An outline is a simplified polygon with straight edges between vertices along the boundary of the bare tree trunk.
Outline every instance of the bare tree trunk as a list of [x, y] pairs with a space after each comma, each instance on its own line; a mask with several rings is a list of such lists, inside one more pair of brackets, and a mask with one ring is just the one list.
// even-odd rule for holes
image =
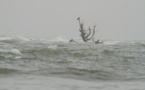
[[80, 21], [80, 17], [77, 19], [79, 22], [80, 29], [79, 30], [81, 34], [80, 35], [83, 41], [86, 42], [90, 40], [94, 37], [95, 33], [95, 30], [96, 26], [95, 24], [93, 29], [89, 28], [87, 29], [89, 30], [85, 30], [84, 23]]

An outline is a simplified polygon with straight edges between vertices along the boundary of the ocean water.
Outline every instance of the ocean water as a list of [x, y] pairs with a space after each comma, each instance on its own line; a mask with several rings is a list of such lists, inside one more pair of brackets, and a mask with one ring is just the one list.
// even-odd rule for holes
[[145, 90], [145, 41], [104, 41], [104, 44], [94, 44], [91, 42], [85, 43], [80, 41], [76, 42], [67, 42], [70, 41], [63, 38], [44, 39], [28, 38], [18, 37], [20, 38], [4, 37], [0, 37], [0, 90]]

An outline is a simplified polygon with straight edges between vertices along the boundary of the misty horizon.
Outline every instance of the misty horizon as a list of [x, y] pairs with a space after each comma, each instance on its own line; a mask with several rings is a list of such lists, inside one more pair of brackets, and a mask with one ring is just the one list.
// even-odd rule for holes
[[22, 1], [17, 0], [9, 1], [1, 0], [0, 3], [0, 12], [1, 10], [0, 19], [0, 36], [6, 36], [15, 37], [19, 36], [28, 37], [45, 38], [60, 37], [64, 37], [69, 39], [74, 38], [80, 38], [79, 25], [79, 24], [76, 18], [81, 17], [84, 22], [85, 26], [85, 28], [91, 27], [96, 24], [97, 24], [95, 37], [97, 39], [105, 40], [103, 39], [116, 40], [145, 40], [145, 12], [144, 10], [145, 6], [145, 1], [141, 0], [121, 0], [117, 1], [113, 0], [106, 1], [108, 0], [99, 1], [101, 0], [90, 0], [92, 1], [86, 0], [87, 1], [81, 0], [77, 1], [77, 0], [70, 1], [66, 0], [56, 1], [58, 0], [51, 0], [49, 1], [45, 0], [39, 1], [41, 0], [28, 0], [30, 1], [20, 0]]

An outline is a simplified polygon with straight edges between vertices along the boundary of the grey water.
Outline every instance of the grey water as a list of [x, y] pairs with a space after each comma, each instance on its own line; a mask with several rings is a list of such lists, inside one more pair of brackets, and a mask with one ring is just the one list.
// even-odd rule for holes
[[0, 90], [144, 90], [145, 88], [145, 41], [106, 41], [102, 44], [95, 44], [91, 42], [85, 43], [79, 41], [77, 42], [67, 42], [69, 41], [62, 38], [50, 39], [23, 38], [0, 37]]

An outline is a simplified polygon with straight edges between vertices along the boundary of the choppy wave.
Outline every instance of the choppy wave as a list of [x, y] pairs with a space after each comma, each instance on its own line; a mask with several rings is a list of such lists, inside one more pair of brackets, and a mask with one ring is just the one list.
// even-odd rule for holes
[[62, 37], [55, 37], [57, 38], [52, 38], [47, 41], [51, 42], [68, 42], [68, 40]]
[[145, 43], [143, 42], [133, 42], [135, 43], [130, 42], [110, 41], [105, 41], [105, 43], [103, 44], [94, 44], [90, 42], [86, 43], [78, 42], [70, 43], [65, 39], [61, 38], [51, 39], [41, 39], [17, 38], [2, 38], [4, 37], [0, 38], [0, 73], [7, 73], [12, 72], [17, 73], [20, 71], [24, 71], [27, 73], [31, 74], [50, 75], [61, 77], [77, 78], [86, 79], [94, 79], [94, 80], [98, 79], [105, 80], [130, 79], [134, 79], [145, 78], [145, 71], [144, 73], [145, 67]]
[[17, 49], [9, 49], [11, 50], [5, 49], [0, 49], [0, 59], [8, 58], [7, 59], [9, 58], [10, 59], [16, 58], [14, 59], [19, 58], [19, 56], [22, 56], [22, 53]]
[[12, 74], [14, 74], [19, 71], [15, 69], [2, 68], [0, 68], [0, 74], [8, 74], [6, 75]]

